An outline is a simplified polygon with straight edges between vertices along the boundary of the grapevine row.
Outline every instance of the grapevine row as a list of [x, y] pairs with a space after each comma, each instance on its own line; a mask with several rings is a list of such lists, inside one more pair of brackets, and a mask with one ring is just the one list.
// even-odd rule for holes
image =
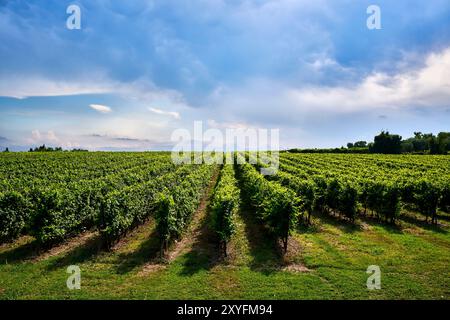
[[235, 176], [233, 166], [229, 164], [225, 164], [222, 169], [220, 176], [211, 201], [211, 211], [213, 219], [213, 227], [220, 241], [220, 246], [221, 250], [226, 257], [227, 254], [227, 244], [235, 231], [235, 215], [239, 208], [240, 193]]
[[276, 182], [266, 180], [251, 164], [245, 162], [242, 155], [236, 153], [237, 170], [238, 176], [241, 182], [242, 193], [255, 212], [256, 216], [269, 230], [269, 231], [283, 242], [283, 246], [285, 253], [287, 250], [288, 240], [289, 236], [297, 223], [297, 217], [299, 212], [300, 200], [293, 191], [282, 186]]

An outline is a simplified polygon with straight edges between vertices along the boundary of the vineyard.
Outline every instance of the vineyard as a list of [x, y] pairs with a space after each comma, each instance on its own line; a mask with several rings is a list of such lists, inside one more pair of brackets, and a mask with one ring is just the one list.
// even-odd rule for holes
[[[127, 153], [123, 152], [71, 152], [34, 153], [5, 153], [0, 155], [0, 299], [146, 298], [150, 299], [205, 298], [293, 299], [374, 298], [393, 298], [450, 299], [450, 160], [449, 156], [342, 154], [298, 154], [281, 152], [278, 160], [252, 153], [236, 153], [223, 158], [234, 159], [233, 164], [173, 164], [170, 153], [160, 152]], [[78, 265], [82, 271], [82, 290], [68, 290], [65, 282], [68, 265]], [[379, 265], [382, 271], [382, 290], [370, 291], [366, 287], [368, 265]], [[279, 168], [270, 175], [261, 175], [261, 169], [270, 170], [273, 165]]]

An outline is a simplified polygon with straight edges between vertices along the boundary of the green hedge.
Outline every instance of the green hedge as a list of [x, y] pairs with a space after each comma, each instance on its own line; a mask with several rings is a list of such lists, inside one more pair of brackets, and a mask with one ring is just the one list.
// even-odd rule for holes
[[293, 191], [280, 185], [279, 183], [266, 180], [251, 164], [245, 163], [236, 166], [244, 195], [255, 211], [256, 215], [268, 228], [275, 236], [282, 240], [285, 252], [287, 249], [288, 237], [293, 229], [295, 228], [300, 210], [300, 200]]
[[240, 192], [235, 178], [233, 166], [229, 164], [225, 164], [222, 169], [218, 184], [217, 183], [211, 203], [211, 211], [213, 219], [213, 227], [220, 241], [220, 246], [222, 251], [225, 256], [227, 255], [227, 244], [235, 231], [234, 217], [239, 208], [240, 196]]
[[197, 168], [195, 170], [170, 188], [165, 187], [157, 197], [155, 215], [159, 235], [161, 243], [161, 253], [167, 248], [172, 240], [179, 239], [189, 224], [193, 214], [197, 209], [205, 189], [209, 184], [215, 166], [211, 165], [191, 165]]

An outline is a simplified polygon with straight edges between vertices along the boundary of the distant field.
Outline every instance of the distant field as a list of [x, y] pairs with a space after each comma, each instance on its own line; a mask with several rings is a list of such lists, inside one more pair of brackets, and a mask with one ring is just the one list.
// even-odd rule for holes
[[[269, 166], [252, 154], [236, 155], [252, 161], [238, 165], [174, 165], [169, 153], [157, 152], [135, 153], [54, 152], [50, 153], [4, 153], [0, 155], [0, 243], [0, 299], [450, 299], [450, 156], [302, 154], [281, 153], [277, 174], [263, 177], [258, 170]], [[381, 271], [381, 290], [368, 290], [366, 269], [371, 265], [378, 265]], [[69, 265], [77, 265], [81, 271], [81, 290], [69, 290], [66, 285]]]

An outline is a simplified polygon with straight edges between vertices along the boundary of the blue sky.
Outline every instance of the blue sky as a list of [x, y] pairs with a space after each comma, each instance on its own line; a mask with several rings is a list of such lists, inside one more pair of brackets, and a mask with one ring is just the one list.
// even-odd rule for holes
[[[331, 147], [345, 145], [347, 141], [370, 140], [383, 128], [408, 137], [415, 131], [431, 132], [450, 131], [450, 2], [441, 0], [421, 1], [412, 0], [382, 1], [231, 0], [97, 1], [0, 1], [0, 146], [20, 150], [44, 143], [68, 148], [81, 147], [93, 150], [130, 150], [171, 149], [171, 132], [180, 128], [192, 129], [194, 120], [204, 121], [205, 127], [220, 128], [240, 127], [280, 129], [280, 147]], [[66, 29], [67, 8], [72, 3], [81, 7], [81, 30]], [[381, 10], [381, 31], [366, 28], [367, 6], [377, 4]]]

